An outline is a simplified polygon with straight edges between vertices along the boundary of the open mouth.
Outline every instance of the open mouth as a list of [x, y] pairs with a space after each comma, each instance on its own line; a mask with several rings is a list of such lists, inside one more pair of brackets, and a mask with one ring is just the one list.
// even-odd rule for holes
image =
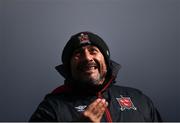
[[97, 69], [98, 69], [98, 65], [95, 63], [91, 63], [87, 64], [84, 64], [80, 65], [79, 70], [83, 72], [92, 72]]
[[97, 69], [97, 66], [86, 66], [81, 69], [81, 70], [86, 72], [87, 71], [91, 71]]

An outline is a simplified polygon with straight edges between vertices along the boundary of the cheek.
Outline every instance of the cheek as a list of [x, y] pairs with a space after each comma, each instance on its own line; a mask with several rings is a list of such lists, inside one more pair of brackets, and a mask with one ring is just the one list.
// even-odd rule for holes
[[102, 72], [106, 71], [107, 69], [106, 64], [103, 56], [100, 60], [99, 58], [100, 63], [100, 67]]
[[72, 57], [71, 60], [71, 66], [76, 65], [78, 63], [78, 59], [76, 57]]
[[71, 66], [71, 70], [74, 70], [75, 69], [77, 65], [77, 61], [73, 59], [71, 59], [70, 66]]
[[102, 66], [102, 71], [103, 73], [107, 71], [106, 64], [103, 63]]

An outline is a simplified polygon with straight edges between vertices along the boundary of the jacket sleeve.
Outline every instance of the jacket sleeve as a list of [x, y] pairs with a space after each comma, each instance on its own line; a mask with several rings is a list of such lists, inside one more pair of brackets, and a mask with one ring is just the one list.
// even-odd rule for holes
[[154, 106], [152, 101], [150, 101], [151, 103], [151, 116], [152, 122], [162, 122], [162, 119], [158, 111], [155, 106]]
[[53, 122], [57, 121], [56, 118], [55, 111], [54, 111], [50, 101], [49, 102], [47, 98], [45, 98], [39, 105], [38, 107], [31, 117], [29, 121], [30, 122], [48, 122], [52, 121]]
[[[147, 108], [149, 113], [144, 113], [146, 121], [153, 122], [162, 122], [162, 119], [157, 109], [154, 105], [151, 99], [145, 95], [142, 96], [146, 99], [147, 103]], [[144, 108], [145, 110], [145, 107]]]
[[156, 108], [154, 114], [153, 118], [153, 122], [163, 122], [163, 121], [157, 109]]

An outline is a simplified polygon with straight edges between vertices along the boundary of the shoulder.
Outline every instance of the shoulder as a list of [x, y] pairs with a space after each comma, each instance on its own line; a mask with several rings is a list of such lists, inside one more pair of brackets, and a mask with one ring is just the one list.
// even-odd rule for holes
[[142, 93], [143, 92], [138, 89], [130, 87], [115, 85], [114, 84], [111, 88], [112, 91], [116, 93], [116, 92], [119, 93], [127, 95], [141, 95]]
[[122, 109], [131, 109], [131, 108], [135, 110], [141, 114], [146, 121], [161, 121], [161, 118], [157, 110], [152, 101], [148, 96], [138, 89], [132, 88], [133, 87], [128, 87], [113, 85], [110, 90], [111, 97], [113, 98], [115, 103], [117, 104], [117, 102], [118, 102]]
[[44, 97], [44, 101], [52, 103], [57, 103], [58, 101], [58, 103], [62, 102], [62, 103], [67, 101], [71, 101], [73, 99], [72, 90], [71, 86], [63, 85], [62, 85], [54, 89], [53, 90], [53, 91], [49, 93]]
[[72, 90], [71, 86], [66, 85], [62, 85], [54, 89], [51, 93], [53, 95], [59, 94], [62, 93], [67, 93], [72, 91]]

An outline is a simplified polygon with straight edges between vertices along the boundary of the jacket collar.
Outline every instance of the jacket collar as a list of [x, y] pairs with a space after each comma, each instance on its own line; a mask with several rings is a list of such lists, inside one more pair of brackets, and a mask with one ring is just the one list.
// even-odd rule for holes
[[84, 86], [81, 84], [79, 84], [70, 77], [68, 77], [67, 71], [64, 67], [63, 64], [61, 65], [56, 66], [55, 69], [65, 78], [65, 82], [64, 84], [65, 86], [69, 86], [70, 88], [74, 90], [75, 88], [75, 92], [80, 93], [78, 94], [82, 94], [82, 91], [84, 92], [83, 94], [95, 94], [100, 93], [106, 90], [109, 86], [113, 84], [113, 81], [115, 84], [115, 81], [114, 81], [116, 78], [119, 70], [121, 66], [121, 65], [117, 63], [114, 61], [110, 60], [110, 67], [107, 74], [106, 79], [102, 85], [95, 87], [96, 86], [89, 87], [91, 86]]

